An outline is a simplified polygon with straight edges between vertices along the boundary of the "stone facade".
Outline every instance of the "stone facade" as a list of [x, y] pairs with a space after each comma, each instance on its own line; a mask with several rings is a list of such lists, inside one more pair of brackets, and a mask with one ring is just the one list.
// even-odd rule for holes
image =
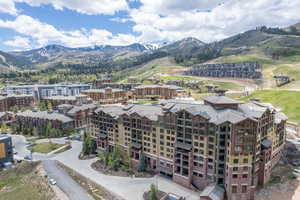
[[168, 103], [161, 105], [148, 105], [106, 106], [97, 109], [91, 117], [92, 134], [96, 139], [99, 151], [107, 150], [112, 151], [116, 144], [130, 155], [136, 168], [142, 153], [145, 157], [150, 169], [159, 173], [172, 177], [173, 181], [187, 187], [203, 190], [208, 184], [215, 183], [224, 189], [228, 200], [254, 200], [254, 190], [259, 184], [263, 185], [268, 181], [270, 171], [280, 159], [285, 139], [285, 125], [287, 118], [281, 113], [277, 113], [275, 109], [265, 104], [258, 102], [243, 103], [225, 97], [213, 96], [206, 97], [203, 104], [181, 103]]
[[260, 64], [257, 62], [241, 62], [237, 63], [230, 63], [216, 64], [212, 64], [196, 65], [194, 66], [189, 70], [184, 73], [187, 75], [191, 75], [195, 76], [208, 77], [229, 78], [234, 78], [255, 79], [261, 79], [262, 77], [262, 71], [261, 73], [262, 68]]

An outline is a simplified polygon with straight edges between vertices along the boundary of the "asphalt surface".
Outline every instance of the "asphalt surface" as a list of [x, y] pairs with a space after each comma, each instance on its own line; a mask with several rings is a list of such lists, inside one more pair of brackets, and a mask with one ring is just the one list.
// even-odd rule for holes
[[14, 147], [14, 152], [16, 152], [18, 153], [14, 156], [19, 159], [22, 158], [24, 158], [26, 156], [30, 156], [30, 152], [31, 151], [27, 150], [26, 145], [27, 147], [26, 142], [27, 144], [25, 137], [23, 136], [10, 135], [12, 138], [12, 142], [15, 148]]
[[[78, 157], [82, 149], [82, 142], [76, 141], [72, 141], [72, 149], [69, 150], [62, 153], [56, 154], [49, 156], [42, 154], [33, 153], [33, 160], [42, 160], [45, 169], [51, 178], [54, 178], [57, 182], [57, 186], [72, 200], [80, 200], [91, 199], [83, 188], [79, 185], [62, 169], [55, 164], [56, 161], [59, 161], [68, 167], [74, 170], [83, 176], [91, 180], [107, 189], [118, 197], [118, 199], [133, 200], [141, 200], [144, 192], [149, 190], [151, 184], [157, 184], [160, 190], [170, 193], [174, 193], [178, 195], [186, 197], [187, 200], [199, 200], [199, 193], [190, 190], [173, 182], [174, 181], [158, 176], [150, 178], [140, 178], [122, 177], [105, 175], [98, 172], [91, 168], [91, 164], [97, 160], [97, 158], [86, 160], [80, 160]], [[18, 151], [20, 155], [31, 153], [26, 148], [26, 142], [24, 137], [20, 136], [13, 136], [16, 137], [13, 141], [17, 151]]]
[[141, 200], [144, 192], [149, 190], [151, 184], [157, 184], [159, 189], [165, 192], [170, 193], [174, 193], [181, 196], [186, 197], [186, 200], [199, 200], [199, 193], [186, 188], [175, 183], [173, 181], [161, 176], [157, 176], [150, 178], [135, 178], [127, 177], [111, 176], [100, 173], [91, 168], [91, 164], [97, 160], [97, 158], [86, 160], [79, 160], [78, 156], [82, 149], [82, 142], [74, 141], [72, 143], [72, 149], [59, 154], [52, 158], [59, 161], [70, 168], [74, 170], [83, 176], [86, 177], [105, 188], [114, 194], [121, 199], [130, 200]]
[[69, 176], [67, 172], [66, 172], [59, 166], [58, 166], [56, 161], [54, 160], [43, 160], [42, 162], [45, 170], [47, 173], [48, 177], [52, 178], [57, 182], [57, 186], [68, 196], [70, 200], [91, 200], [94, 199], [90, 197], [84, 189]]

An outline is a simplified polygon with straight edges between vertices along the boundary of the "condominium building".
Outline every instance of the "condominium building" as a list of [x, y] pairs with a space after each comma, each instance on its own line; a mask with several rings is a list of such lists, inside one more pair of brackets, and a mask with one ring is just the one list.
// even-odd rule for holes
[[35, 102], [35, 98], [31, 95], [21, 94], [10, 94], [12, 95], [4, 96], [0, 96], [0, 112], [8, 111], [9, 110], [13, 107], [15, 106], [20, 107], [26, 107], [33, 106]]
[[7, 98], [6, 96], [0, 96], [0, 112], [4, 112], [9, 110]]
[[141, 85], [136, 87], [132, 90], [134, 98], [139, 99], [169, 99], [177, 97], [184, 97], [188, 96], [186, 92], [183, 88], [177, 86], [171, 85]]
[[34, 96], [38, 100], [42, 99], [46, 97], [57, 96], [72, 96], [79, 95], [82, 90], [86, 90], [91, 88], [91, 86], [87, 84], [77, 83], [71, 83], [68, 82], [64, 83], [49, 85], [27, 85], [9, 86], [5, 87], [4, 90], [8, 95], [15, 94], [25, 94]]
[[42, 100], [47, 104], [49, 104], [49, 103], [55, 108], [59, 105], [63, 104], [78, 105], [90, 103], [93, 101], [86, 95], [80, 94], [79, 95], [73, 96], [56, 96], [46, 97]]
[[111, 83], [112, 81], [113, 80], [109, 77], [104, 77], [96, 79], [93, 83], [93, 87], [98, 88], [102, 88], [103, 83], [104, 84]]
[[45, 111], [29, 110], [25, 110], [27, 111], [15, 113], [17, 114], [15, 116], [16, 120], [15, 124], [16, 123], [19, 129], [23, 130], [26, 129], [32, 129], [36, 128], [38, 132], [38, 134], [44, 134], [45, 130], [49, 123], [51, 124], [51, 127], [63, 132], [65, 130], [69, 130], [73, 128], [74, 128], [74, 120], [71, 118], [63, 114], [58, 113], [53, 111]]
[[100, 103], [101, 104], [107, 104], [122, 103], [126, 102], [128, 98], [127, 91], [120, 89], [106, 88], [104, 89], [91, 89], [82, 91], [81, 93], [86, 95], [92, 99], [92, 100]]
[[271, 171], [281, 157], [286, 136], [285, 125], [287, 118], [283, 113], [279, 113], [271, 105], [258, 102], [241, 102], [222, 96], [211, 96], [205, 98], [203, 104], [185, 103], [173, 103], [167, 102], [161, 105], [142, 105], [136, 104], [124, 106], [108, 106], [97, 108], [91, 118], [93, 134], [96, 140], [99, 151], [112, 151], [117, 144], [123, 151], [128, 152], [131, 157], [133, 166], [137, 167], [142, 153], [145, 157], [149, 169], [169, 176], [177, 183], [190, 188], [197, 188], [204, 191], [200, 198], [208, 199], [214, 189], [220, 193], [218, 199], [222, 199], [224, 195], [229, 200], [253, 200], [255, 189], [258, 185], [263, 185], [269, 180]]

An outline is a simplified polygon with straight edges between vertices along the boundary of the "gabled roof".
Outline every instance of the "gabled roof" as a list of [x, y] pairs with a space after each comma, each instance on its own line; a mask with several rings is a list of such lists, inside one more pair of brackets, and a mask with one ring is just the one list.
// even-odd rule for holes
[[17, 113], [16, 116], [29, 117], [33, 118], [37, 118], [51, 120], [57, 120], [62, 122], [65, 123], [73, 121], [74, 120], [67, 116], [56, 112], [41, 111], [37, 111], [25, 110], [27, 111]]
[[285, 114], [281, 112], [277, 112], [276, 114], [275, 112], [275, 123], [278, 124], [282, 122], [282, 121], [286, 121], [288, 118]]
[[123, 107], [114, 105], [110, 105], [110, 106], [101, 107], [95, 110], [96, 113], [100, 112], [104, 112], [106, 114], [110, 115], [115, 118], [117, 118], [121, 115], [126, 113], [123, 109]]
[[80, 111], [83, 111], [89, 109], [95, 109], [97, 106], [94, 104], [84, 104], [79, 106], [75, 106], [70, 110], [69, 110], [67, 114], [70, 114], [71, 115], [76, 113]]
[[204, 101], [206, 101], [213, 104], [238, 104], [242, 103], [242, 102], [234, 100], [234, 99], [229, 98], [225, 96], [206, 96], [208, 97], [204, 97]]

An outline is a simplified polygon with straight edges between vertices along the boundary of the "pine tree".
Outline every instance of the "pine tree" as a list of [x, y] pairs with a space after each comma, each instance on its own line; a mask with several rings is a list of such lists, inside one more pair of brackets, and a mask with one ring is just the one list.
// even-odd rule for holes
[[151, 184], [150, 189], [150, 200], [158, 200], [157, 193], [157, 189], [154, 184]]

